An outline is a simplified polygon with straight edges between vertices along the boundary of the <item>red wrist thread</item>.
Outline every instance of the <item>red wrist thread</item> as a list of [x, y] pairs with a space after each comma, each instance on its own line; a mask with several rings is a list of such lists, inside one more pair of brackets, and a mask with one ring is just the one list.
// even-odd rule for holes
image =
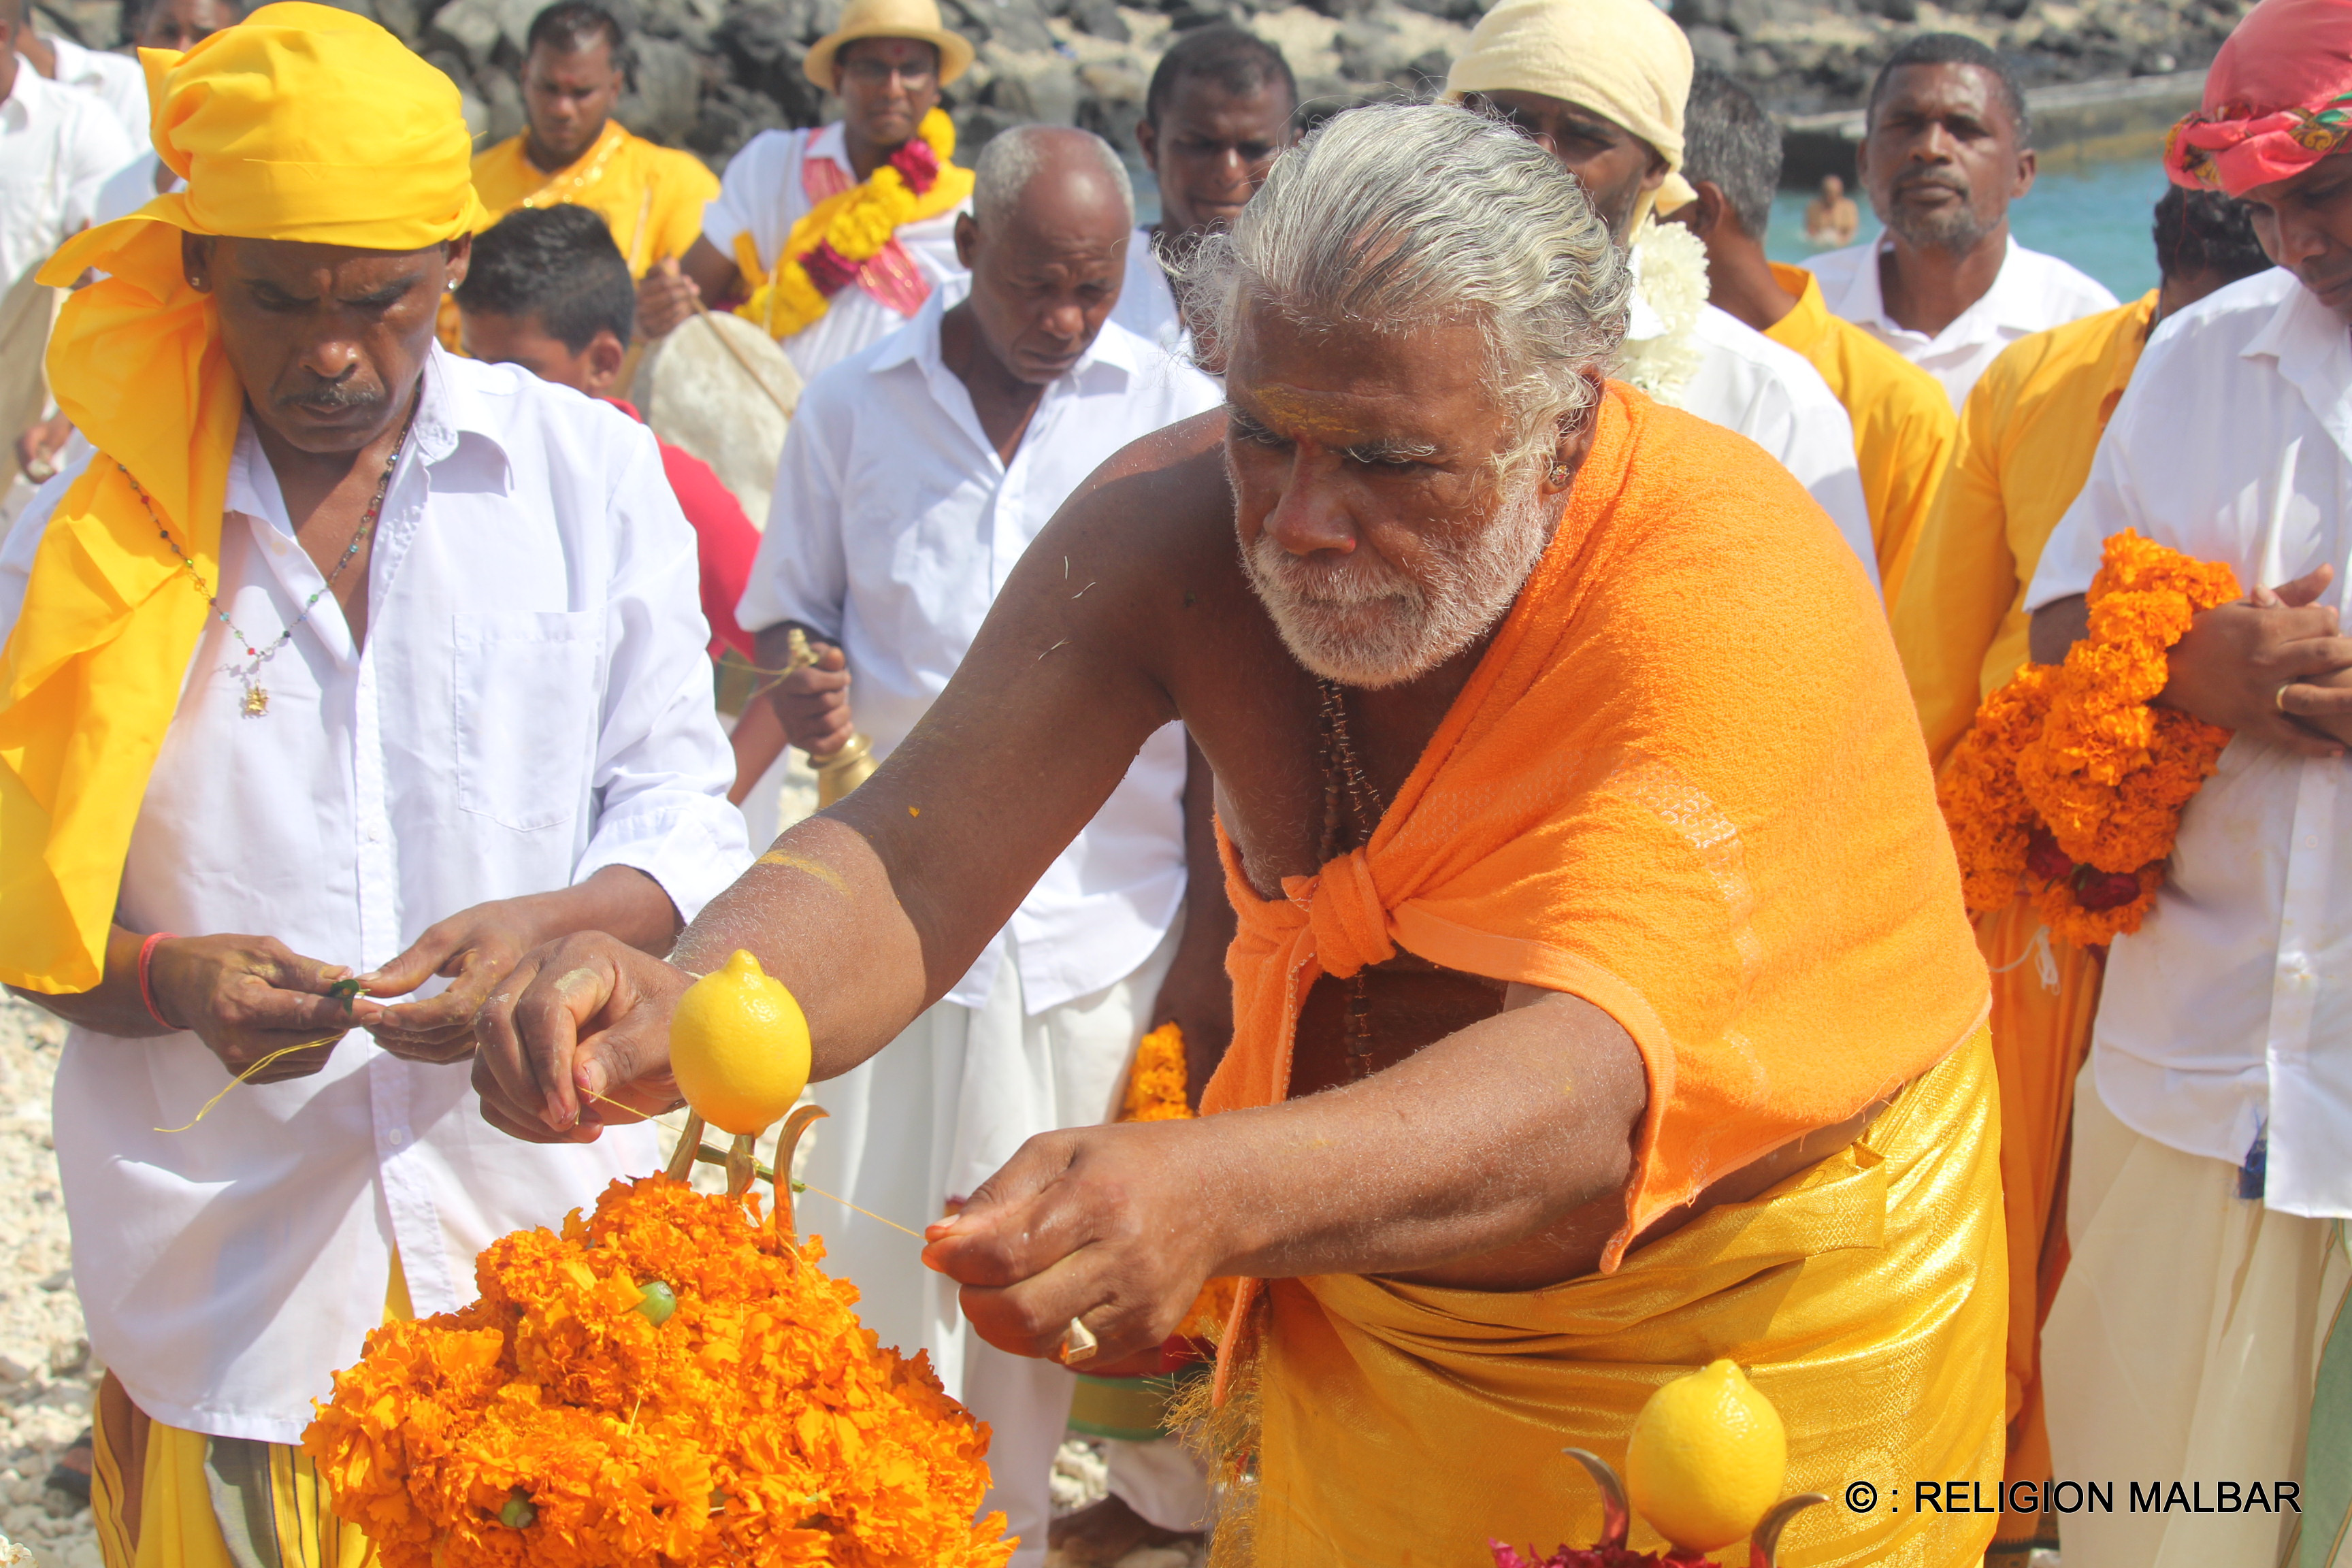
[[152, 989], [150, 972], [152, 957], [156, 947], [162, 941], [173, 938], [175, 933], [159, 931], [149, 935], [142, 942], [137, 959], [137, 977], [142, 999], [152, 1017], [167, 1031], [174, 1033], [181, 1032], [179, 1026], [174, 1025], [162, 1014]]

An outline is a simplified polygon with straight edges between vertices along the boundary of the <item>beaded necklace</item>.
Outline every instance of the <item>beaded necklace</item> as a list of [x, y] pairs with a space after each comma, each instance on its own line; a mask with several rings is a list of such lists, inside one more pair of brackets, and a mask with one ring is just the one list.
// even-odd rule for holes
[[[1318, 720], [1324, 782], [1324, 807], [1318, 865], [1327, 866], [1342, 853], [1366, 845], [1387, 808], [1378, 790], [1366, 776], [1352, 742], [1344, 689], [1338, 682], [1318, 677], [1317, 682], [1320, 699]], [[1360, 1080], [1372, 1074], [1372, 1036], [1367, 973], [1362, 969], [1342, 982], [1347, 998], [1342, 1034], [1351, 1079]]]
[[213, 613], [244, 649], [249, 662], [223, 666], [223, 671], [237, 678], [245, 689], [240, 710], [246, 718], [260, 717], [268, 714], [269, 692], [258, 680], [259, 670], [287, 644], [373, 532], [392, 477], [414, 423], [413, 410], [385, 464], [371, 502], [341, 557], [303, 605], [300, 611], [272, 641], [259, 647], [229, 619], [215, 592], [171, 534], [144, 489], [119, 459], [116, 467], [147, 510], [163, 541], [177, 558]]

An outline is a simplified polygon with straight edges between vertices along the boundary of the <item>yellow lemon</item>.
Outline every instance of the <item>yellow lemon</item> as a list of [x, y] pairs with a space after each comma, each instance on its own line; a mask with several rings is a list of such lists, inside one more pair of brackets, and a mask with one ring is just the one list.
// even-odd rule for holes
[[752, 954], [738, 949], [721, 968], [697, 980], [680, 998], [670, 1026], [670, 1069], [693, 1110], [712, 1126], [738, 1135], [757, 1135], [789, 1112], [807, 1083], [812, 1061], [809, 1028], [801, 1008], [785, 985], [765, 974]]
[[1668, 1383], [1655, 1391], [1634, 1420], [1629, 1442], [1626, 1482], [1632, 1506], [1675, 1547], [1686, 1552], [1710, 1552], [1746, 1539], [1780, 1494], [1786, 1472], [1786, 1436], [1779, 1414], [1730, 1360], [1717, 1360], [1699, 1372]]

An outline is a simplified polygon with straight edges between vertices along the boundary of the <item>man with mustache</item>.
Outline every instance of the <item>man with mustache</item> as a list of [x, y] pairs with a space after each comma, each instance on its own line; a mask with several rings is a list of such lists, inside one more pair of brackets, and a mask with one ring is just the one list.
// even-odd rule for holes
[[[1985, 994], [1916, 728], [1874, 595], [1803, 489], [1750, 443], [1604, 378], [1626, 320], [1626, 264], [1576, 181], [1532, 141], [1457, 107], [1351, 110], [1283, 155], [1229, 234], [1206, 239], [1192, 308], [1227, 348], [1226, 407], [1136, 442], [1102, 468], [1021, 558], [949, 686], [881, 771], [839, 805], [802, 825], [701, 917], [675, 956], [688, 970], [749, 947], [808, 1009], [821, 1080], [871, 1057], [956, 980], [1165, 722], [1181, 719], [1213, 767], [1234, 940], [1234, 1039], [1195, 1119], [1075, 1129], [1035, 1137], [931, 1233], [927, 1256], [992, 1345], [1094, 1365], [1161, 1342], [1210, 1275], [1242, 1276], [1213, 1414], [1257, 1563], [1293, 1565], [1479, 1559], [1488, 1542], [1590, 1542], [1601, 1510], [1564, 1444], [1622, 1460], [1633, 1412], [1667, 1376], [1737, 1354], [1790, 1430], [1789, 1490], [1843, 1486], [1864, 1467], [1990, 1484], [2000, 1472], [2002, 1270]], [[593, 1139], [624, 1114], [583, 1091], [667, 1105], [667, 1021], [688, 975], [607, 940], [581, 937], [541, 952], [480, 1018], [486, 1114], [527, 1139]], [[1804, 1514], [1790, 1536], [1822, 1561], [1973, 1563], [1993, 1519], [1904, 1509]]]
[[1809, 264], [1832, 312], [1866, 329], [1937, 378], [1958, 410], [1979, 375], [2009, 342], [2116, 305], [2109, 290], [2059, 258], [2020, 247], [2010, 234], [2008, 206], [2032, 189], [2036, 165], [2026, 104], [2015, 77], [1989, 47], [1960, 34], [1918, 36], [1900, 47], [1879, 70], [1867, 102], [1865, 136], [1856, 153], [1860, 180], [1886, 232], [1876, 239], [1815, 257]]
[[2352, 780], [2352, 642], [2342, 636], [2352, 363], [2352, 11], [2335, 0], [2263, 0], [2237, 26], [2209, 69], [2202, 107], [2174, 128], [2165, 161], [2174, 182], [2244, 199], [2271, 268], [2173, 313], [2140, 353], [2074, 503], [2050, 536], [2027, 594], [2032, 658], [2054, 662], [2085, 629], [2084, 597], [2107, 538], [2125, 529], [2235, 572], [2248, 596], [2203, 613], [2171, 650], [2162, 701], [2234, 732], [2217, 766], [2184, 810], [2165, 881], [2143, 924], [2110, 944], [2086, 1065], [2074, 1081], [2065, 1222], [2072, 1255], [2042, 1331], [2042, 1377], [2053, 1474], [2126, 1477], [2205, 1491], [2223, 1474], [2272, 1478], [2301, 1498], [2259, 1510], [2068, 1516], [2062, 1523], [2067, 1568], [2290, 1561], [2338, 1563], [2352, 1506], [2339, 1440], [2352, 1416], [2344, 1222], [2352, 1216], [2352, 1016], [2347, 987], [2352, 882], [2337, 797]]
[[645, 1128], [605, 1151], [527, 1151], [483, 1125], [467, 1088], [473, 1012], [521, 953], [557, 932], [594, 927], [656, 952], [747, 859], [703, 648], [696, 550], [648, 434], [623, 415], [513, 369], [455, 358], [433, 341], [439, 300], [465, 273], [479, 219], [457, 89], [382, 28], [344, 10], [275, 4], [159, 65], [158, 153], [188, 186], [68, 243], [41, 276], [53, 286], [99, 273], [63, 306], [50, 358], [58, 403], [95, 449], [49, 483], [0, 553], [0, 979], [71, 1025], [53, 1108], [81, 1304], [108, 1376], [99, 1396], [95, 1502], [109, 1564], [356, 1560], [366, 1543], [331, 1516], [298, 1445], [317, 1400], [386, 1313], [449, 1311], [471, 1298], [474, 1255], [510, 1229], [551, 1223], [658, 1157]]
[[[517, 208], [572, 205], [602, 216], [635, 279], [685, 254], [700, 236], [704, 210], [719, 191], [719, 183], [697, 156], [637, 137], [611, 115], [629, 82], [628, 38], [621, 22], [597, 0], [559, 0], [531, 18], [520, 79], [528, 121], [523, 131], [476, 155], [475, 186], [492, 221]], [[453, 305], [441, 313], [441, 340], [453, 348], [459, 342], [458, 315]]]
[[1205, 234], [1227, 226], [1264, 181], [1274, 156], [1297, 140], [1297, 85], [1279, 49], [1239, 27], [1221, 23], [1182, 33], [1155, 68], [1136, 135], [1145, 162], [1158, 184], [1162, 212], [1156, 226], [1138, 229], [1129, 246], [1125, 280], [1114, 321], [1171, 351], [1189, 352], [1191, 341], [1172, 279]]
[[[639, 331], [647, 339], [666, 335], [706, 300], [712, 309], [730, 303], [771, 331], [805, 378], [892, 333], [915, 316], [936, 286], [961, 277], [952, 235], [971, 187], [971, 174], [950, 163], [955, 132], [940, 103], [941, 90], [973, 63], [972, 45], [943, 26], [934, 0], [850, 0], [836, 29], [810, 47], [803, 67], [810, 82], [840, 100], [841, 118], [822, 127], [761, 132], [735, 154], [702, 221], [702, 232], [679, 261], [661, 263], [639, 285]], [[887, 237], [870, 248], [877, 223]]]
[[[898, 750], [956, 674], [999, 593], [1064, 501], [1120, 447], [1216, 405], [1213, 383], [1112, 321], [1135, 218], [1127, 176], [1112, 149], [1087, 132], [1025, 126], [992, 139], [977, 163], [973, 211], [957, 221], [957, 256], [971, 270], [966, 298], [934, 294], [907, 328], [817, 376], [804, 391], [781, 463], [772, 511], [738, 615], [770, 669], [783, 666], [794, 629], [809, 638], [820, 662], [781, 681], [772, 697], [791, 742], [826, 756], [862, 729], [885, 758]], [[935, 1218], [962, 1201], [1031, 1135], [1107, 1120], [1143, 1032], [1172, 1018], [1182, 1026], [1203, 1082], [1231, 1024], [1221, 963], [1232, 926], [1220, 890], [1205, 774], [1177, 724], [1162, 723], [1119, 768], [1034, 889], [984, 912], [990, 931], [896, 1047], [833, 1089], [808, 1179], [875, 1214]], [[921, 1268], [903, 1236], [839, 1211], [814, 1218], [835, 1267], [860, 1283], [865, 1324], [908, 1353], [926, 1348], [947, 1385], [993, 1427], [992, 1500], [1023, 1541], [1021, 1568], [1045, 1561], [1053, 1458], [1066, 1424], [1075, 1384], [1056, 1367], [1007, 1354], [971, 1333], [956, 1315], [952, 1287]], [[1082, 605], [1105, 572], [1074, 558], [1059, 593]], [[1045, 775], [1061, 769], [1056, 743], [1031, 759]]]

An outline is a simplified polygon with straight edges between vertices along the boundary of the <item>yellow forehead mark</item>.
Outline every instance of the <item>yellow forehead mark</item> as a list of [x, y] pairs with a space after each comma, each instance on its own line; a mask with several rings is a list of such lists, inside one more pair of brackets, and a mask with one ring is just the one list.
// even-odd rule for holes
[[812, 858], [781, 850], [772, 850], [759, 858], [755, 864], [779, 866], [806, 873], [843, 896], [848, 896], [849, 890], [845, 879], [834, 868]]
[[1325, 444], [1346, 445], [1362, 438], [1363, 431], [1323, 398], [1276, 384], [1252, 388], [1255, 403], [1282, 426], [1282, 435], [1304, 435]]

